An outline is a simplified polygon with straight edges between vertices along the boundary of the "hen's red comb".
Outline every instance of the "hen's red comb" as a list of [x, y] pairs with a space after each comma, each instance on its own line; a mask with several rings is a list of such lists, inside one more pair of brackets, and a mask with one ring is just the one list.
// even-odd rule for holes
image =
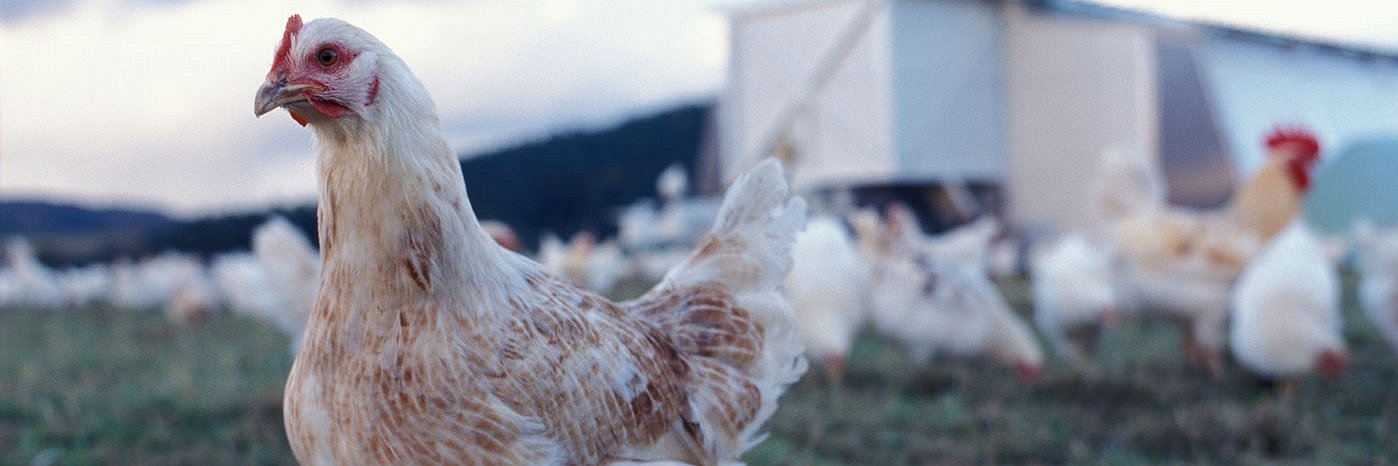
[[289, 68], [291, 42], [293, 37], [298, 34], [302, 27], [303, 23], [299, 14], [294, 14], [288, 18], [282, 39], [274, 56], [274, 61], [272, 67], [273, 70]]
[[1265, 145], [1270, 151], [1286, 145], [1295, 145], [1301, 158], [1307, 160], [1312, 160], [1316, 158], [1320, 149], [1318, 141], [1311, 132], [1301, 127], [1283, 128], [1278, 127], [1266, 138]]

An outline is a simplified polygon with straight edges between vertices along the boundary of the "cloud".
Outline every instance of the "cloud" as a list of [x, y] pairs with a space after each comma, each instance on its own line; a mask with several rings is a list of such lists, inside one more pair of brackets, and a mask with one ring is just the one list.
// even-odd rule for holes
[[0, 3], [0, 24], [14, 24], [31, 18], [54, 14], [72, 6], [73, 1], [23, 0], [6, 0]]
[[[6, 0], [0, 3], [0, 24], [13, 25], [34, 19], [54, 16], [65, 12], [81, 4], [94, 4], [99, 2], [93, 0], [89, 0], [85, 2], [77, 0]], [[110, 4], [122, 10], [132, 10], [153, 7], [166, 7], [196, 0], [119, 0]]]
[[[33, 195], [152, 205], [188, 214], [313, 198], [315, 185], [310, 135], [280, 112], [257, 120], [251, 114], [252, 94], [264, 76], [289, 9], [279, 1], [204, 0], [132, 8], [130, 3], [76, 3], [32, 14], [0, 31], [0, 58], [6, 66], [0, 90], [0, 196]], [[459, 149], [480, 149], [555, 130], [613, 122], [633, 112], [714, 93], [721, 83], [726, 50], [723, 20], [700, 2], [596, 1], [344, 3], [324, 0], [300, 3], [297, 8], [304, 17], [339, 16], [372, 32], [402, 55], [434, 95], [451, 143]]]
[[305, 187], [268, 185], [268, 180], [240, 180], [241, 166], [258, 160], [255, 150], [268, 148], [250, 114], [250, 94], [264, 72], [245, 65], [269, 62], [271, 46], [260, 44], [247, 33], [266, 21], [252, 9], [234, 8], [235, 2], [205, 2], [169, 8], [113, 11], [121, 5], [81, 4], [62, 16], [38, 18], [4, 31], [4, 63], [25, 73], [8, 73], [0, 84], [3, 112], [0, 169], [4, 191], [150, 204], [187, 211], [209, 203], [233, 205], [244, 201], [239, 193], [253, 193], [248, 201], [267, 201], [278, 193], [309, 192]]
[[[0, 0], [0, 154], [0, 196], [37, 195], [100, 202], [142, 203], [187, 214], [313, 198], [315, 187], [310, 134], [281, 113], [254, 120], [250, 109], [253, 92], [263, 78], [288, 14], [341, 17], [372, 32], [401, 54], [435, 97], [450, 143], [459, 150], [480, 150], [561, 130], [610, 124], [633, 113], [715, 94], [722, 83], [727, 50], [725, 21], [714, 9], [751, 2], [743, 0], [560, 0], [445, 2], [402, 1], [386, 2], [311, 0], [289, 9], [285, 3], [271, 0], [102, 0], [72, 1]], [[1393, 45], [1398, 44], [1398, 15], [1348, 0], [1282, 8], [1260, 0], [1179, 0], [1168, 13], [1260, 25], [1301, 33]], [[1112, 0], [1127, 5], [1158, 4], [1141, 0]]]
[[1166, 2], [1151, 0], [1100, 0], [1101, 3], [1150, 11], [1170, 16], [1248, 27], [1330, 41], [1337, 41], [1398, 51], [1398, 10], [1383, 6], [1370, 0], [1329, 0], [1321, 2], [1278, 2], [1274, 0], [1174, 0]]

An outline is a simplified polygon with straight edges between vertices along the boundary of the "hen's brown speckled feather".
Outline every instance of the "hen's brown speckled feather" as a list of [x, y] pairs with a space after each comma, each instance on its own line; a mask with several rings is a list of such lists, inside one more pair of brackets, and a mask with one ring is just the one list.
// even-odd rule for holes
[[[320, 19], [303, 25], [295, 18], [279, 53], [288, 55], [270, 75], [254, 106], [262, 111], [270, 98], [284, 99], [315, 132], [320, 152], [319, 231], [323, 257], [322, 284], [287, 384], [284, 408], [289, 441], [302, 464], [470, 464], [597, 465], [615, 462], [678, 461], [707, 465], [732, 462], [761, 439], [759, 430], [781, 394], [805, 369], [791, 308], [776, 289], [790, 266], [789, 245], [804, 221], [804, 203], [790, 197], [780, 165], [768, 160], [734, 183], [706, 242], [651, 292], [637, 300], [619, 305], [548, 274], [542, 267], [494, 243], [476, 219], [462, 185], [460, 167], [442, 136], [429, 96], [397, 56], [370, 35], [340, 20]], [[317, 79], [326, 84], [317, 107], [283, 96], [283, 81], [327, 43], [339, 48], [350, 64]], [[367, 94], [357, 86], [371, 86], [369, 102], [341, 99]], [[343, 107], [343, 115], [318, 115], [319, 109]]]
[[[682, 445], [703, 445], [702, 431], [684, 427], [705, 420], [713, 430], [736, 437], [756, 416], [763, 400], [755, 383], [740, 370], [751, 364], [762, 348], [763, 330], [735, 305], [733, 295], [719, 284], [657, 289], [639, 299], [618, 305], [538, 271], [523, 278], [535, 293], [528, 299], [510, 299], [508, 317], [488, 324], [448, 312], [423, 308], [381, 313], [374, 322], [339, 319], [332, 307], [337, 299], [324, 299], [314, 315], [312, 332], [289, 387], [303, 385], [307, 373], [324, 382], [310, 395], [329, 416], [330, 438], [344, 439], [347, 447], [361, 446], [370, 463], [414, 464], [451, 463], [469, 459], [485, 464], [545, 464], [552, 455], [567, 459], [564, 464], [601, 464], [626, 458], [624, 446], [651, 446], [668, 434], [689, 436]], [[691, 396], [697, 394], [719, 400], [700, 414], [690, 411]], [[358, 351], [348, 352], [334, 336], [357, 335]], [[715, 460], [699, 450], [678, 459], [700, 463]], [[530, 437], [542, 437], [558, 443], [545, 449], [533, 444]], [[333, 273], [326, 288], [333, 289], [347, 276]], [[324, 438], [304, 438], [298, 443], [317, 444]]]

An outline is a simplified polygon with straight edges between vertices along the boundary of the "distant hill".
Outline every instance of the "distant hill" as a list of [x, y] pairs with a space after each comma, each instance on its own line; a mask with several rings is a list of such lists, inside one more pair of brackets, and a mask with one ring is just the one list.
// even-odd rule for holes
[[616, 209], [643, 198], [656, 198], [656, 178], [668, 166], [679, 163], [693, 176], [712, 104], [695, 104], [626, 122], [617, 127], [596, 132], [564, 134], [547, 139], [464, 159], [462, 165], [465, 181], [473, 207], [480, 218], [504, 221], [514, 228], [524, 242], [532, 247], [544, 231], [551, 231], [565, 237], [579, 230], [590, 230], [604, 237], [616, 233]]
[[18, 200], [14, 201], [0, 201], [0, 240], [16, 235], [25, 237], [34, 245], [41, 259], [46, 263], [59, 265], [76, 264], [125, 255], [140, 255], [154, 247], [155, 238], [165, 235], [176, 226], [176, 221], [165, 215], [151, 210], [114, 208], [98, 209], [41, 201]]
[[119, 208], [97, 209], [39, 201], [0, 201], [0, 236], [15, 235], [39, 235], [61, 233], [87, 233], [120, 230], [157, 230], [170, 227], [175, 222], [169, 217], [153, 210], [123, 209]]
[[[491, 152], [463, 158], [461, 164], [473, 207], [480, 218], [501, 220], [512, 226], [531, 248], [545, 230], [565, 237], [585, 228], [607, 237], [616, 231], [616, 210], [641, 198], [655, 197], [655, 177], [669, 165], [679, 163], [693, 175], [712, 107], [710, 103], [696, 103], [630, 120], [617, 126], [596, 131], [568, 133]], [[274, 214], [285, 216], [315, 240], [315, 206], [311, 204], [282, 209], [215, 215], [187, 220], [176, 220], [157, 212], [134, 209], [96, 209], [34, 201], [0, 201], [0, 238], [18, 234], [30, 239], [45, 264], [64, 265], [113, 260], [118, 257], [141, 257], [172, 249], [208, 256], [249, 247], [251, 230]]]

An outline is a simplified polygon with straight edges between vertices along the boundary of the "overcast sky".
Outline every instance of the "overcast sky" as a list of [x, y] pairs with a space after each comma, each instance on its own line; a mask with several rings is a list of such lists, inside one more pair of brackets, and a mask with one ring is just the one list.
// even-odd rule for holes
[[[255, 120], [251, 111], [253, 94], [265, 76], [288, 14], [340, 17], [375, 34], [408, 62], [435, 98], [451, 143], [460, 151], [482, 150], [562, 130], [605, 126], [629, 116], [716, 95], [723, 81], [727, 55], [727, 29], [722, 12], [752, 0], [575, 0], [439, 2], [415, 1], [312, 0], [289, 8], [285, 2], [265, 0], [70, 0], [0, 0], [0, 199], [43, 197], [92, 205], [139, 205], [187, 215], [312, 201], [315, 186], [310, 133], [280, 111]], [[1398, 49], [1398, 9], [1374, 1], [1112, 0], [1122, 5], [1168, 5], [1164, 12]]]

